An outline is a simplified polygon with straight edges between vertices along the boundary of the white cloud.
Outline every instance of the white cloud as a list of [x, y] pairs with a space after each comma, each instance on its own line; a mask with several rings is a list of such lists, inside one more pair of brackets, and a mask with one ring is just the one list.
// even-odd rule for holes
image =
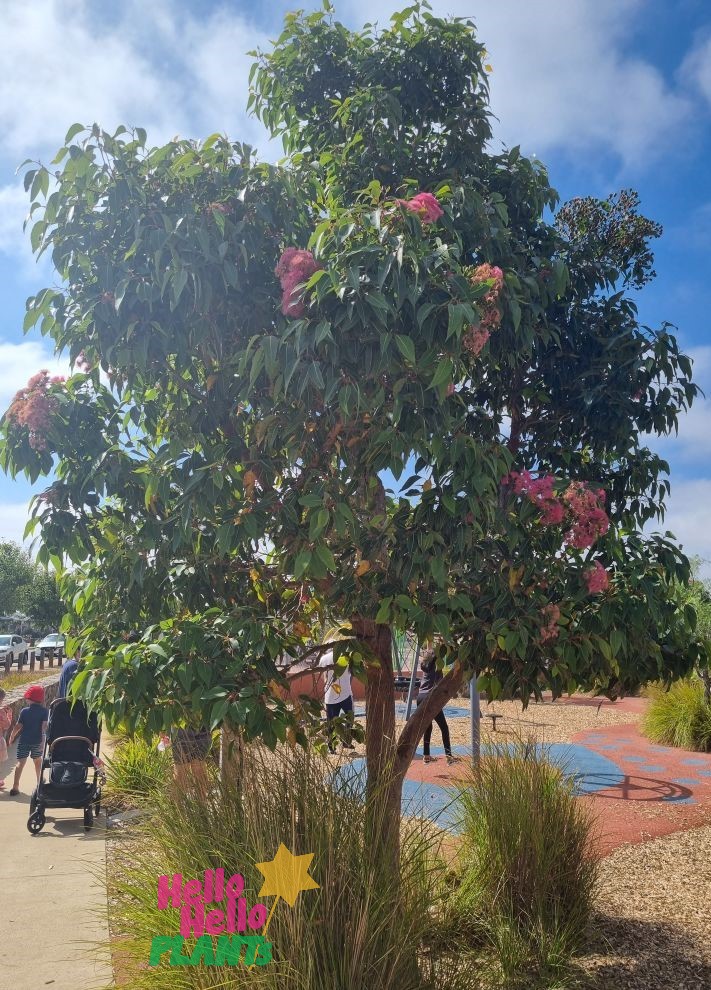
[[17, 163], [24, 156], [33, 157], [57, 150], [70, 123], [99, 121], [109, 131], [121, 124], [145, 126], [152, 141], [157, 143], [175, 136], [206, 136], [210, 123], [213, 130], [248, 128], [250, 138], [263, 137], [263, 132], [245, 116], [248, 50], [268, 40], [240, 15], [224, 10], [199, 18], [191, 14], [188, 4], [155, 0], [151, 4], [131, 2], [121, 4], [118, 20], [110, 21], [90, 0], [5, 0], [3, 7], [3, 70], [0, 80], [0, 125], [3, 135], [3, 155]]
[[42, 341], [29, 340], [19, 343], [0, 341], [0, 367], [2, 371], [0, 378], [0, 415], [4, 412], [17, 391], [26, 385], [29, 378], [39, 370], [46, 369], [53, 375], [65, 375], [69, 373], [68, 362], [53, 355]]
[[677, 539], [685, 553], [690, 557], [698, 556], [704, 560], [703, 577], [711, 577], [711, 477], [673, 482], [671, 495], [668, 501], [668, 508], [662, 529], [671, 531]]
[[[632, 166], [665, 152], [673, 145], [673, 135], [688, 121], [692, 102], [687, 95], [674, 89], [651, 63], [629, 52], [627, 45], [636, 17], [644, 16], [644, 0], [509, 0], [473, 6], [470, 0], [433, 0], [434, 13], [474, 18], [480, 38], [487, 48], [494, 71], [491, 77], [492, 108], [500, 120], [495, 133], [509, 145], [521, 144], [526, 152], [613, 153]], [[401, 4], [369, 0], [349, 0], [350, 21], [378, 20], [382, 25]]]
[[699, 41], [686, 58], [682, 67], [682, 76], [688, 84], [697, 88], [711, 105], [711, 35]]
[[28, 200], [21, 183], [17, 182], [0, 187], [0, 252], [11, 254], [17, 253], [21, 248], [23, 238], [22, 225], [28, 209]]
[[647, 442], [650, 447], [666, 459], [690, 466], [696, 465], [702, 471], [711, 453], [711, 346], [703, 345], [686, 349], [693, 362], [693, 378], [705, 394], [695, 400], [690, 410], [680, 416], [679, 433], [661, 437], [649, 436]]
[[29, 518], [29, 500], [24, 502], [7, 502], [0, 504], [0, 542], [11, 541], [21, 545], [29, 546], [31, 539], [26, 541], [23, 538], [25, 527]]

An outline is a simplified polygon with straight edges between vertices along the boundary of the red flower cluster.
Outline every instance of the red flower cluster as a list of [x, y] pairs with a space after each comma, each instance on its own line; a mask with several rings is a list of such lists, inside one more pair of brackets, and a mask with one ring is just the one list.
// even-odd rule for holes
[[599, 537], [605, 534], [609, 528], [609, 520], [604, 508], [605, 493], [602, 489], [594, 490], [588, 488], [584, 482], [572, 482], [564, 494], [563, 498], [573, 518], [572, 526], [566, 536], [566, 542], [570, 545], [579, 549], [585, 549], [591, 547]]
[[65, 379], [59, 376], [50, 377], [48, 370], [42, 370], [30, 379], [27, 386], [17, 392], [6, 414], [8, 421], [19, 427], [26, 427], [29, 432], [29, 444], [34, 450], [41, 451], [48, 449], [47, 434], [50, 427], [52, 418], [58, 407], [57, 398], [50, 393], [50, 386], [63, 383]]
[[435, 222], [443, 215], [443, 211], [437, 199], [433, 194], [426, 192], [420, 192], [409, 200], [398, 199], [397, 203], [404, 208], [418, 215], [423, 224], [429, 224]]
[[491, 332], [497, 329], [501, 320], [501, 313], [498, 305], [498, 301], [504, 284], [504, 276], [501, 268], [485, 263], [478, 266], [474, 271], [471, 277], [472, 284], [477, 285], [487, 282], [492, 282], [491, 286], [478, 303], [482, 313], [479, 325], [468, 328], [463, 337], [463, 346], [476, 357], [481, 351], [489, 339]]
[[545, 622], [540, 631], [540, 636], [541, 642], [546, 642], [552, 640], [557, 639], [559, 634], [558, 623], [561, 616], [560, 609], [556, 604], [550, 603], [541, 609]]
[[584, 578], [589, 594], [595, 594], [604, 591], [609, 587], [610, 579], [608, 572], [602, 566], [599, 561], [596, 561], [593, 567], [585, 571]]
[[307, 281], [320, 267], [310, 251], [291, 247], [284, 251], [275, 269], [275, 273], [280, 281], [282, 289], [282, 298], [281, 311], [286, 316], [300, 317], [305, 312], [306, 306], [303, 300], [297, 292], [297, 287]]

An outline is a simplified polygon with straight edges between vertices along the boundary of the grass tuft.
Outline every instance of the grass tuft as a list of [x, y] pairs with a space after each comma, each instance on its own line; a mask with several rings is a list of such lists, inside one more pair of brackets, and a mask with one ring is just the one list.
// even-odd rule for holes
[[[379, 869], [366, 842], [366, 810], [359, 798], [363, 782], [338, 778], [330, 786], [328, 764], [317, 756], [281, 748], [274, 756], [249, 747], [246, 755], [244, 792], [213, 779], [214, 793], [207, 802], [166, 790], [153, 796], [151, 818], [145, 823], [139, 841], [132, 841], [127, 865], [113, 883], [123, 960], [130, 959], [125, 986], [145, 990], [263, 987], [273, 990], [471, 990], [479, 985], [463, 964], [460, 952], [434, 950], [438, 898], [442, 891], [442, 869], [432, 853], [437, 847], [431, 822], [411, 821], [404, 826], [398, 888], [390, 871]], [[200, 877], [205, 869], [220, 868], [243, 874], [248, 904], [256, 903], [263, 878], [253, 864], [273, 858], [281, 842], [295, 854], [314, 853], [310, 871], [320, 889], [302, 893], [293, 908], [283, 902], [277, 906], [269, 930], [275, 961], [252, 971], [242, 966], [173, 968], [164, 963], [147, 969], [152, 936], [178, 934], [178, 911], [156, 909], [156, 885], [159, 874], [181, 873], [187, 878]]]
[[150, 744], [140, 738], [124, 739], [118, 743], [114, 755], [106, 760], [107, 783], [106, 797], [109, 804], [125, 807], [144, 803], [146, 799], [167, 786], [172, 778], [172, 758], [169, 752], [158, 750], [155, 744]]
[[450, 904], [450, 925], [462, 932], [471, 946], [484, 946], [494, 970], [489, 982], [509, 987], [545, 988], [573, 986], [579, 979], [574, 957], [584, 949], [593, 909], [598, 870], [591, 848], [592, 824], [587, 810], [574, 795], [572, 784], [532, 746], [517, 744], [513, 749], [501, 748], [485, 758], [460, 796], [464, 833], [457, 878]]
[[644, 734], [655, 743], [696, 751], [711, 752], [711, 706], [705, 700], [703, 683], [696, 677], [677, 681], [666, 691], [660, 686], [655, 686], [649, 689], [650, 704], [641, 722], [641, 728]]

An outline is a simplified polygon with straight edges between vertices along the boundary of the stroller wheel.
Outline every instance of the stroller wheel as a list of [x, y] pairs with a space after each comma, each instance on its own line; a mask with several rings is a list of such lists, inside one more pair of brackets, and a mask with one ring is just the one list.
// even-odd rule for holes
[[43, 828], [46, 822], [44, 811], [41, 808], [34, 811], [30, 816], [27, 823], [27, 827], [30, 833], [34, 835], [38, 834]]
[[85, 830], [91, 829], [93, 825], [93, 818], [92, 809], [90, 805], [84, 809], [84, 826]]

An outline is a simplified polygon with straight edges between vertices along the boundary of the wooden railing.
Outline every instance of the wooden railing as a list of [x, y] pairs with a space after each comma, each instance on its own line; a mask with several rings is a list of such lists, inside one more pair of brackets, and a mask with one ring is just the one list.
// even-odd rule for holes
[[62, 650], [40, 651], [33, 647], [27, 651], [29, 663], [20, 665], [16, 660], [10, 661], [9, 657], [4, 660], [0, 666], [0, 681], [4, 674], [10, 673], [14, 665], [16, 665], [18, 673], [27, 669], [33, 673], [35, 669], [44, 670], [46, 667], [51, 668], [55, 666], [60, 667], [62, 666], [66, 658]]

